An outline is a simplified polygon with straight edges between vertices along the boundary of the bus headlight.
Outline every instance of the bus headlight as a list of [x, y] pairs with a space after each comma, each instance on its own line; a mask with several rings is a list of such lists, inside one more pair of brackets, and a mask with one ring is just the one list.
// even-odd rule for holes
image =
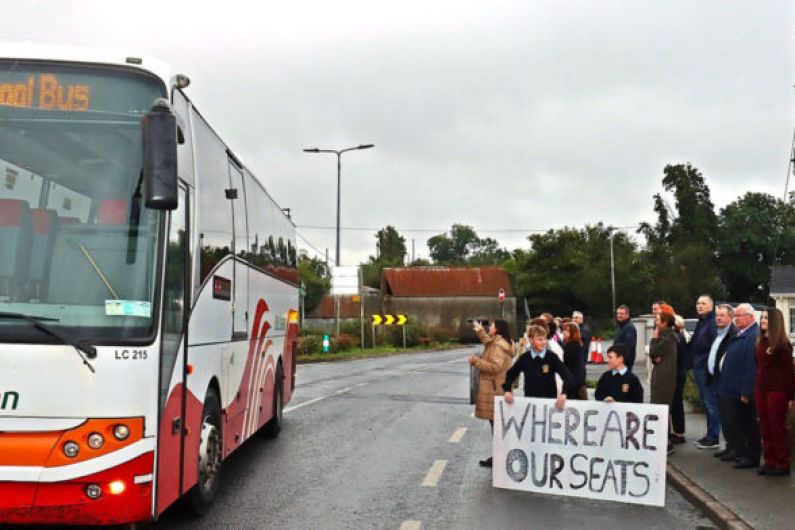
[[117, 424], [114, 428], [113, 432], [114, 436], [117, 440], [122, 441], [126, 440], [130, 435], [130, 430], [128, 426], [123, 424]]
[[94, 432], [89, 435], [88, 440], [88, 444], [92, 449], [97, 450], [101, 448], [104, 444], [104, 437], [100, 433]]
[[63, 451], [65, 455], [69, 458], [74, 458], [78, 455], [80, 451], [80, 447], [77, 443], [72, 441], [67, 441], [63, 446]]
[[96, 499], [100, 497], [101, 493], [101, 489], [99, 485], [95, 484], [88, 484], [85, 488], [85, 492], [87, 496], [91, 499]]

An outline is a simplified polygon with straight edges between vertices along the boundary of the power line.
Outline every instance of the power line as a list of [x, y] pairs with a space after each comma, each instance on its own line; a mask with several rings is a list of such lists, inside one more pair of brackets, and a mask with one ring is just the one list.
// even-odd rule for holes
[[[473, 228], [476, 232], [483, 233], [545, 233], [551, 230], [557, 230], [553, 228], [540, 229], [528, 228]], [[403, 228], [393, 227], [399, 232], [439, 232], [446, 233], [450, 228]], [[351, 231], [365, 231], [376, 232], [381, 230], [385, 227], [340, 227], [340, 230]], [[317, 230], [336, 230], [336, 226], [308, 225], [296, 225], [297, 228]], [[640, 223], [635, 225], [611, 227], [618, 230], [627, 230], [639, 228]]]
[[300, 233], [296, 231], [296, 233], [297, 237], [304, 241], [307, 245], [317, 253], [320, 257], [325, 259], [325, 252], [324, 252], [320, 250]]

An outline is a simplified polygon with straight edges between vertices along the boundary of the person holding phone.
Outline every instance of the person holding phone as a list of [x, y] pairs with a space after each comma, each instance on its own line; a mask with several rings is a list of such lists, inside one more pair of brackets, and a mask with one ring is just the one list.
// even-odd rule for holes
[[[510, 341], [509, 327], [505, 320], [495, 320], [488, 328], [488, 333], [478, 321], [473, 322], [473, 329], [484, 346], [484, 350], [480, 356], [471, 355], [468, 359], [469, 364], [476, 367], [480, 370], [480, 378], [475, 409], [475, 417], [488, 420], [493, 431], [494, 405], [494, 398], [501, 388], [504, 382], [513, 357], [513, 347]], [[489, 457], [478, 462], [482, 467], [491, 467], [493, 458]]]

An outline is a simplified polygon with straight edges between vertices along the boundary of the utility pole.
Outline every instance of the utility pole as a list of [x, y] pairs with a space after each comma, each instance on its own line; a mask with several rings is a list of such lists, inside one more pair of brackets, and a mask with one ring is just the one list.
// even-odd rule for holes
[[411, 257], [411, 262], [412, 264], [415, 260], [415, 240], [413, 237], [411, 241], [412, 246]]

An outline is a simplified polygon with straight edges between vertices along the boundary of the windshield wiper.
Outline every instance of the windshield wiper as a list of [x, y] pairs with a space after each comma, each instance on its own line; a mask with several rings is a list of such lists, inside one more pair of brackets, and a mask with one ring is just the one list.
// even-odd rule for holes
[[83, 362], [93, 374], [96, 371], [86, 358], [94, 359], [97, 355], [97, 349], [84, 341], [80, 341], [66, 336], [54, 330], [42, 322], [47, 321], [57, 321], [58, 319], [47, 318], [27, 315], [20, 313], [4, 312], [0, 312], [0, 318], [4, 318], [24, 320], [29, 323], [35, 328], [48, 335], [57, 339], [62, 343], [73, 347]]

